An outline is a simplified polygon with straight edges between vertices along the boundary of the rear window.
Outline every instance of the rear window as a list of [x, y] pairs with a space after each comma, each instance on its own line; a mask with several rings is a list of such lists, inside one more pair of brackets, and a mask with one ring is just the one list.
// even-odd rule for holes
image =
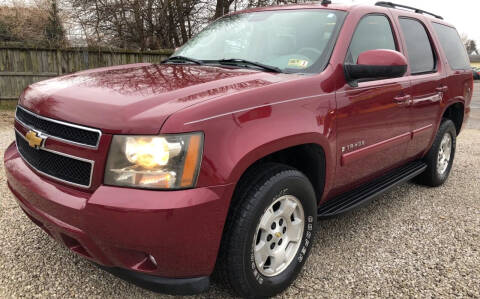
[[408, 18], [401, 18], [399, 21], [406, 40], [408, 55], [412, 74], [415, 74], [431, 72], [435, 70], [435, 59], [434, 52], [431, 45], [429, 37], [423, 25], [419, 21]]
[[448, 62], [451, 68], [455, 70], [463, 70], [470, 69], [470, 65], [468, 56], [465, 48], [457, 31], [453, 28], [448, 26], [436, 23], [433, 23], [433, 26], [440, 41], [442, 47], [447, 57]]

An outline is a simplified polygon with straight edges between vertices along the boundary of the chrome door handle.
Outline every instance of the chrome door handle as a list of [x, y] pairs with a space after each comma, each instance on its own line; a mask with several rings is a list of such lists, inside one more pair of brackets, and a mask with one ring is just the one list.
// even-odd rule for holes
[[448, 90], [448, 86], [440, 86], [442, 87], [438, 87], [437, 86], [436, 91], [441, 92], [447, 92]]
[[398, 103], [401, 103], [409, 101], [411, 98], [411, 96], [409, 95], [406, 95], [402, 96], [398, 96], [394, 97], [394, 101]]

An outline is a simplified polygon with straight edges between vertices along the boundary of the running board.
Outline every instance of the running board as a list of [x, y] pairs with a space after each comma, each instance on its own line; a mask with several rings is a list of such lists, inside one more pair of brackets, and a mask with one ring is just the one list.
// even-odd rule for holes
[[392, 188], [415, 177], [424, 172], [427, 166], [424, 162], [416, 161], [394, 170], [379, 178], [358, 188], [348, 192], [330, 200], [329, 200], [318, 208], [318, 217], [329, 217], [344, 213], [382, 194]]

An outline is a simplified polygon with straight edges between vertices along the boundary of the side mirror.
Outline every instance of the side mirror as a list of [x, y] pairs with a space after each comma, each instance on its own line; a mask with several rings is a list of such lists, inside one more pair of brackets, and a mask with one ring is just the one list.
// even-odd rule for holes
[[396, 51], [379, 49], [381, 50], [372, 50], [366, 51], [360, 54], [357, 61], [357, 64], [345, 64], [344, 69], [347, 81], [352, 86], [358, 86], [358, 81], [363, 80], [384, 79], [401, 77], [406, 73], [408, 64], [407, 60], [404, 55]]

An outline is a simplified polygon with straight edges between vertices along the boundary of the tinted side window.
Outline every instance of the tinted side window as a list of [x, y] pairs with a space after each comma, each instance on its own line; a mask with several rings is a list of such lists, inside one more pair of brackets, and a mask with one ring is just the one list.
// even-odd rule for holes
[[359, 55], [363, 52], [370, 50], [383, 49], [396, 50], [395, 40], [392, 31], [391, 25], [388, 19], [382, 15], [368, 15], [360, 21], [357, 27], [350, 46], [347, 57], [346, 62], [351, 63], [356, 63]]
[[442, 47], [447, 57], [448, 62], [453, 70], [458, 70], [465, 69], [469, 69], [470, 67], [469, 59], [464, 46], [456, 29], [443, 25], [437, 23], [433, 23], [433, 26], [440, 41]]
[[435, 70], [435, 59], [434, 52], [431, 46], [430, 40], [425, 28], [419, 21], [407, 18], [400, 18], [400, 24], [406, 40], [409, 61], [412, 73], [423, 73]]

